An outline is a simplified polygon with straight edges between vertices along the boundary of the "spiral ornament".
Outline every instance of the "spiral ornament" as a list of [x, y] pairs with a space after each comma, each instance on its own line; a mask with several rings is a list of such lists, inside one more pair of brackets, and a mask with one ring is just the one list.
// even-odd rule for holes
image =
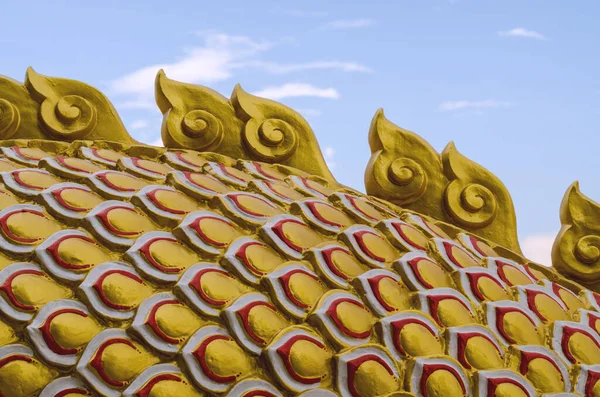
[[11, 137], [18, 129], [21, 121], [20, 113], [18, 109], [14, 104], [7, 100], [0, 98], [0, 139], [7, 139]]
[[495, 195], [486, 187], [476, 183], [465, 183], [461, 181], [455, 180], [447, 186], [444, 196], [445, 204], [448, 211], [455, 222], [464, 227], [473, 228], [481, 228], [490, 224], [494, 219], [497, 213], [498, 204]]
[[170, 112], [166, 120], [168, 131], [170, 135], [180, 146], [195, 150], [207, 150], [216, 148], [223, 139], [223, 127], [219, 119], [209, 112], [201, 109], [196, 109], [188, 112], [182, 117], [180, 113], [176, 112]]
[[426, 189], [427, 185], [427, 174], [421, 165], [412, 159], [405, 157], [394, 159], [388, 166], [388, 177], [394, 186], [395, 184], [394, 195], [397, 199], [402, 200], [416, 199], [422, 195]]
[[65, 95], [57, 99], [49, 98], [43, 101], [40, 111], [41, 121], [48, 132], [57, 138], [70, 140], [81, 139], [94, 130], [96, 126], [98, 116], [96, 108], [92, 103], [83, 97], [78, 95]]
[[578, 239], [575, 245], [574, 250], [575, 255], [579, 261], [587, 265], [591, 265], [596, 263], [600, 258], [600, 236], [594, 235], [587, 235]]
[[249, 120], [246, 125], [243, 134], [244, 143], [252, 155], [259, 160], [270, 162], [281, 162], [291, 157], [297, 149], [298, 141], [298, 133], [290, 124], [281, 119], [270, 118], [262, 121], [254, 119]]

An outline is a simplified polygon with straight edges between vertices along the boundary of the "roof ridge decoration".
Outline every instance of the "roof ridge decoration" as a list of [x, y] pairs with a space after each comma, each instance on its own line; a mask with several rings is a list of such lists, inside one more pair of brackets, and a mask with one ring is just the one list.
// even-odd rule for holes
[[[380, 109], [372, 120], [369, 137], [372, 155], [365, 174], [365, 183], [368, 194], [457, 226], [521, 254], [517, 238], [514, 207], [505, 186], [489, 171], [461, 155], [451, 142], [440, 155], [422, 138], [391, 123]], [[166, 149], [187, 149], [205, 152], [213, 152], [236, 159], [252, 160], [292, 167], [338, 185], [326, 164], [313, 130], [302, 116], [285, 105], [247, 93], [237, 84], [230, 99], [207, 87], [170, 80], [161, 69], [155, 80], [156, 103], [163, 114], [161, 134]], [[140, 145], [128, 133], [113, 105], [99, 90], [79, 81], [42, 75], [28, 68], [24, 85], [0, 75], [0, 139], [45, 139], [70, 142], [78, 140], [116, 142], [122, 145]]]
[[163, 113], [162, 138], [166, 147], [189, 149], [204, 151], [213, 151], [235, 158], [255, 160], [271, 163], [280, 163], [324, 178], [331, 181], [336, 181], [327, 166], [313, 131], [305, 119], [298, 113], [286, 106], [271, 100], [255, 96], [244, 91], [239, 84], [235, 86], [230, 100], [215, 91], [203, 86], [184, 83], [169, 79], [161, 69], [157, 75], [155, 87], [157, 105]]
[[386, 118], [382, 109], [376, 112], [371, 124], [369, 134], [369, 142], [372, 154], [365, 172], [365, 184], [367, 193], [389, 201], [400, 206], [461, 227], [470, 232], [521, 254], [517, 235], [515, 210], [510, 194], [502, 182], [488, 170], [462, 155], [456, 148], [453, 142], [449, 143], [440, 154], [428, 143], [415, 133], [398, 127]]
[[92, 140], [107, 140], [133, 144], [138, 143], [127, 132], [116, 110], [107, 98], [98, 90], [84, 83], [68, 79], [44, 76], [35, 72], [31, 67], [27, 69], [24, 85], [7, 77], [0, 76], [0, 139], [48, 139], [70, 141], [81, 139]]
[[590, 199], [581, 192], [577, 180], [567, 190], [563, 198], [560, 209], [561, 229], [554, 242], [552, 250], [552, 259], [553, 265], [560, 273], [581, 283], [597, 291], [600, 278], [600, 222], [600, 204]]

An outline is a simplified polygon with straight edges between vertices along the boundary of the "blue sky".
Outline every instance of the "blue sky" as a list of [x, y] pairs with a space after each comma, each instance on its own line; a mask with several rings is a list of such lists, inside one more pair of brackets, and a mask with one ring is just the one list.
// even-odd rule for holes
[[558, 209], [563, 194], [571, 182], [579, 179], [584, 194], [600, 200], [600, 164], [600, 53], [598, 49], [600, 1], [483, 0], [325, 1], [125, 1], [4, 1], [0, 36], [2, 74], [21, 80], [29, 64], [40, 73], [83, 80], [104, 91], [117, 107], [127, 127], [136, 138], [149, 143], [159, 140], [160, 113], [153, 103], [153, 78], [161, 66], [171, 78], [210, 86], [228, 97], [237, 81], [249, 92], [265, 94], [300, 111], [311, 124], [339, 181], [362, 190], [363, 172], [370, 154], [367, 142], [368, 125], [377, 108], [383, 107], [389, 120], [422, 136], [440, 151], [452, 139], [461, 152], [491, 170], [506, 184], [514, 199], [522, 244], [531, 256], [546, 255], [559, 226]]

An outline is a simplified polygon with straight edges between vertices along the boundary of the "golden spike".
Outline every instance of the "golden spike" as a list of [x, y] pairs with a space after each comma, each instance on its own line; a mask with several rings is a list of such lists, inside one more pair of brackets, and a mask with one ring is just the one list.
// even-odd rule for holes
[[451, 222], [489, 240], [497, 243], [520, 253], [516, 225], [516, 217], [512, 199], [505, 186], [497, 177], [485, 168], [462, 155], [456, 148], [453, 142], [450, 142], [442, 152], [442, 160], [444, 173], [449, 182], [444, 192], [444, 208]]
[[288, 107], [277, 102], [252, 95], [244, 91], [238, 83], [233, 90], [231, 101], [239, 118], [245, 122], [244, 130], [242, 134], [242, 141], [247, 152], [249, 158], [271, 163], [279, 163], [300, 169], [306, 172], [320, 176], [333, 181], [334, 178], [327, 166], [313, 131], [302, 116]]
[[30, 97], [28, 92], [23, 85], [15, 80], [4, 76], [0, 76], [0, 139], [4, 140], [15, 137], [20, 138], [43, 138], [37, 117], [37, 113], [39, 105]]
[[[84, 83], [68, 79], [43, 76], [29, 67], [26, 74], [25, 86], [34, 100], [39, 103], [39, 117], [43, 130], [57, 140], [70, 141], [78, 139], [115, 141], [123, 143], [137, 143], [127, 132], [116, 110], [107, 98], [98, 90]], [[25, 136], [18, 136], [18, 138], [25, 138]]]
[[226, 147], [230, 156], [237, 158], [243, 154], [239, 139], [244, 124], [236, 117], [235, 112], [228, 99], [217, 92], [208, 88], [176, 81], [168, 78], [162, 68], [156, 76], [155, 87], [156, 102], [164, 116], [161, 132], [164, 145], [168, 147], [207, 151], [218, 151]]
[[483, 238], [494, 242], [520, 254], [516, 228], [516, 218], [512, 200], [506, 188], [498, 178], [481, 166], [459, 153], [451, 141], [440, 155], [424, 140], [413, 132], [400, 128], [386, 119], [382, 110], [378, 110], [372, 121], [369, 134], [369, 142], [372, 154], [365, 172], [365, 183], [368, 194], [390, 201], [405, 208], [422, 213], [442, 221], [456, 225]]
[[166, 147], [210, 151], [236, 158], [255, 160], [294, 167], [306, 172], [335, 181], [324, 160], [313, 132], [308, 124], [298, 113], [283, 105], [273, 101], [257, 97], [246, 92], [238, 84], [234, 89], [230, 100], [207, 87], [179, 82], [169, 79], [162, 70], [158, 72], [155, 84], [156, 102], [163, 114], [162, 138]]
[[600, 204], [585, 196], [580, 190], [578, 182], [574, 182], [568, 189], [563, 198], [560, 209], [561, 229], [554, 242], [552, 250], [552, 258], [553, 266], [562, 274], [594, 289], [599, 290], [600, 272]]
[[442, 165], [440, 157], [433, 147], [419, 136], [411, 131], [403, 129], [394, 124], [385, 117], [383, 109], [379, 109], [372, 120], [369, 133], [369, 143], [372, 154], [365, 173], [365, 184], [368, 193], [401, 206], [410, 207], [417, 199], [432, 217], [441, 218], [443, 214], [440, 201], [445, 183], [442, 171]]

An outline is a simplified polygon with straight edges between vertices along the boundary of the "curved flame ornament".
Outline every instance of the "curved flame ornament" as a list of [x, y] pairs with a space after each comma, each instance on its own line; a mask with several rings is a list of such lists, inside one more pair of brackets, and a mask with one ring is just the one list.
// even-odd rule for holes
[[44, 76], [36, 72], [30, 66], [26, 73], [25, 86], [34, 100], [39, 103], [39, 117], [43, 130], [56, 139], [66, 141], [72, 141], [77, 139], [96, 140], [108, 140], [126, 143], [137, 143], [127, 132], [116, 110], [107, 98], [98, 90], [84, 83], [74, 80]]
[[37, 111], [37, 103], [30, 98], [29, 94], [23, 85], [16, 81], [8, 77], [0, 76], [0, 139], [9, 139], [16, 135], [21, 136], [27, 134], [31, 134], [31, 138], [40, 136], [39, 127], [36, 115]]
[[313, 132], [307, 122], [296, 112], [282, 104], [246, 93], [239, 84], [234, 89], [230, 100], [218, 93], [206, 87], [178, 82], [167, 78], [162, 69], [157, 76], [155, 84], [156, 101], [163, 114], [162, 136], [165, 147], [217, 152], [234, 158], [254, 160], [270, 163], [280, 163], [325, 178], [330, 181], [335, 181], [327, 166]]
[[373, 118], [369, 134], [369, 141], [372, 154], [365, 172], [365, 186], [368, 194], [390, 201], [400, 206], [458, 226], [486, 239], [493, 241], [517, 253], [521, 254], [516, 231], [516, 217], [511, 197], [506, 188], [496, 176], [478, 164], [460, 154], [451, 141], [440, 155], [424, 140], [412, 132], [401, 128], [386, 119], [383, 110], [379, 109]]
[[552, 261], [555, 268], [564, 275], [586, 285], [597, 288], [600, 280], [600, 221], [600, 205], [584, 195], [580, 190], [578, 182], [574, 182], [568, 189], [561, 204], [560, 213], [561, 229], [555, 240], [552, 250]]
[[372, 120], [369, 133], [369, 143], [372, 155], [365, 172], [365, 185], [368, 193], [402, 206], [406, 206], [419, 200], [426, 205], [431, 216], [442, 216], [440, 202], [424, 203], [428, 197], [441, 197], [444, 187], [445, 180], [442, 173], [442, 164], [439, 155], [433, 147], [415, 133], [401, 128], [394, 124], [385, 117], [383, 109], [379, 109]]
[[155, 92], [156, 102], [164, 116], [161, 133], [164, 144], [168, 147], [207, 151], [219, 151], [226, 147], [230, 150], [233, 157], [241, 157], [242, 151], [239, 142], [239, 134], [242, 129], [242, 122], [236, 118], [235, 112], [228, 99], [217, 92], [208, 88], [179, 82], [169, 79], [161, 69], [156, 76], [155, 85]]

